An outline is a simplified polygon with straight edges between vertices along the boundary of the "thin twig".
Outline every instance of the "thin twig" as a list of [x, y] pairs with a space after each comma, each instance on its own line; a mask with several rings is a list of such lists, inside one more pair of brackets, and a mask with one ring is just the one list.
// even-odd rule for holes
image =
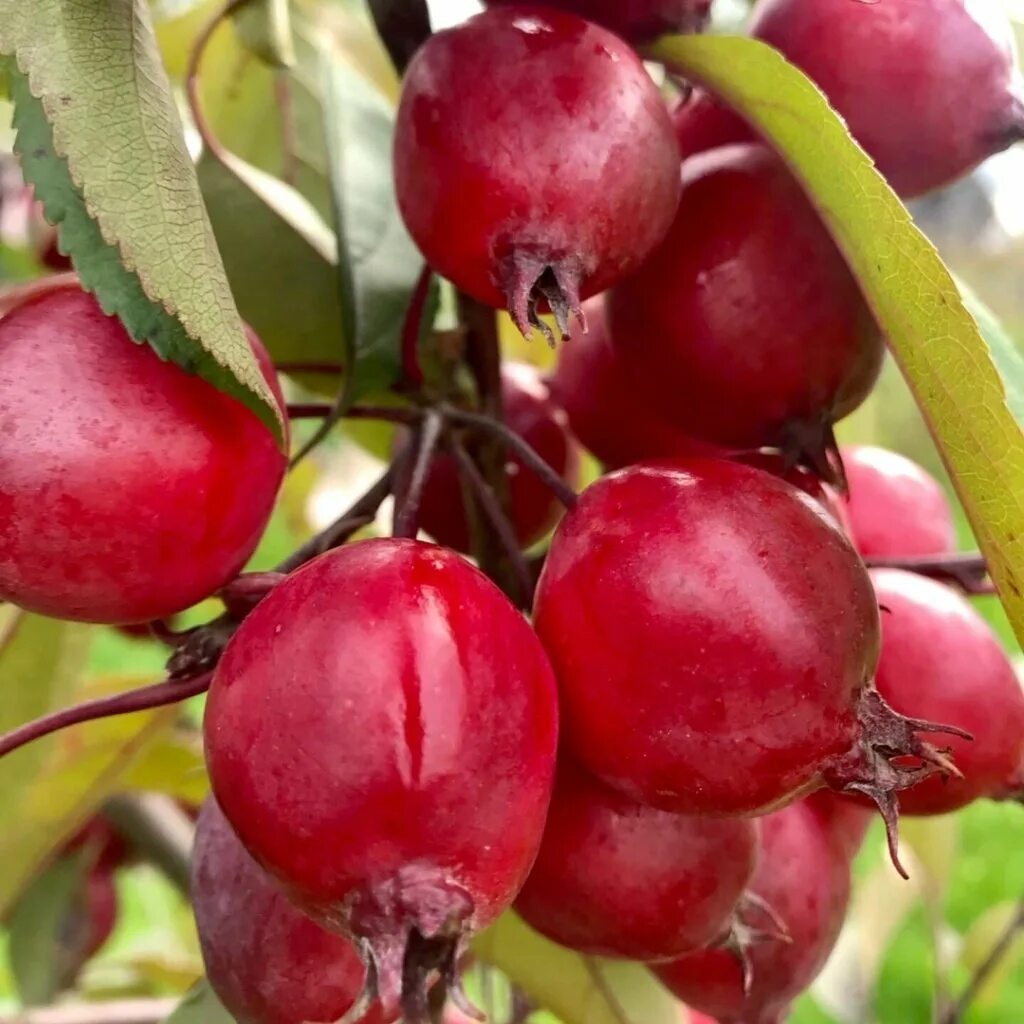
[[981, 553], [961, 553], [938, 556], [889, 558], [881, 557], [864, 559], [868, 568], [887, 568], [898, 569], [922, 575], [940, 582], [955, 585], [971, 596], [983, 596], [995, 594], [996, 590], [990, 579], [986, 562]]
[[577, 494], [558, 472], [545, 461], [528, 442], [504, 424], [487, 416], [462, 410], [451, 406], [445, 406], [443, 410], [446, 418], [453, 422], [491, 433], [516, 454], [530, 470], [538, 476], [567, 509], [573, 509], [577, 500]]
[[[421, 409], [384, 406], [354, 406], [343, 415], [341, 419], [364, 420], [378, 420], [406, 425], [419, 422], [425, 414]], [[286, 409], [290, 419], [326, 418], [335, 410], [331, 403], [290, 403]]]
[[521, 598], [520, 606], [526, 608], [532, 603], [533, 581], [529, 566], [522, 552], [512, 524], [491, 490], [476, 464], [460, 441], [453, 440], [449, 447], [462, 475], [467, 482], [500, 542], [513, 573]]
[[1024, 929], [1024, 901], [1022, 899], [1012, 920], [997, 940], [988, 954], [974, 971], [966, 988], [957, 1001], [951, 1006], [942, 1019], [942, 1024], [958, 1024], [962, 1021], [967, 1010], [987, 981], [1011, 949], [1018, 936]]
[[380, 420], [400, 424], [408, 425], [419, 422], [425, 414], [424, 410], [417, 408], [382, 406], [353, 406], [344, 414], [343, 418], [359, 420]]
[[104, 813], [116, 829], [138, 853], [155, 866], [183, 893], [188, 894], [190, 875], [190, 857], [194, 834], [194, 824], [173, 799], [158, 793], [125, 793], [113, 797], [104, 804]]
[[281, 362], [275, 364], [275, 369], [279, 372], [291, 375], [303, 374], [338, 376], [344, 373], [344, 366], [340, 364], [301, 362]]
[[[503, 422], [502, 358], [495, 311], [461, 291], [457, 296], [460, 325], [463, 329], [463, 344], [464, 358], [475, 384], [479, 412], [490, 421]], [[517, 586], [515, 572], [505, 555], [506, 546], [487, 525], [488, 516], [473, 497], [468, 481], [463, 479], [464, 500], [472, 544], [472, 552], [482, 570], [507, 592], [514, 594]], [[503, 515], [507, 517], [510, 504], [510, 489], [506, 465], [506, 455], [499, 438], [490, 432], [478, 432], [475, 437], [467, 438], [467, 449]]]
[[332, 407], [329, 403], [288, 403], [287, 408], [287, 415], [290, 420], [311, 419], [322, 419], [330, 414]]
[[345, 542], [359, 529], [373, 521], [382, 503], [392, 492], [394, 470], [390, 466], [370, 489], [366, 492], [344, 513], [328, 527], [303, 545], [276, 567], [278, 572], [289, 573], [321, 554]]
[[444, 423], [440, 413], [431, 410], [424, 419], [413, 438], [414, 452], [410, 473], [400, 502], [396, 501], [392, 534], [396, 537], [415, 537], [417, 533], [420, 507]]
[[203, 693], [209, 688], [213, 672], [206, 672], [189, 680], [169, 680], [123, 693], [97, 699], [57, 711], [20, 726], [0, 737], [0, 758], [27, 744], [71, 726], [99, 719], [167, 706]]

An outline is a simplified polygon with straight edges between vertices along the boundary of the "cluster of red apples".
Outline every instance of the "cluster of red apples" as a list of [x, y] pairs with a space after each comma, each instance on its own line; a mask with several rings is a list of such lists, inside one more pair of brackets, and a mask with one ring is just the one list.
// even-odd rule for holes
[[[553, 376], [506, 364], [501, 395], [506, 426], [525, 443], [506, 463], [508, 524], [520, 548], [542, 543], [543, 566], [529, 618], [471, 560], [474, 525], [462, 502], [463, 464], [439, 450], [420, 483], [418, 526], [440, 544], [400, 536], [352, 541], [305, 562], [245, 608], [213, 670], [204, 723], [213, 796], [198, 819], [193, 898], [209, 981], [240, 1024], [441, 1020], [446, 998], [472, 1016], [458, 982], [472, 938], [511, 907], [543, 935], [580, 953], [644, 961], [685, 1004], [723, 1024], [779, 1024], [824, 964], [846, 915], [852, 860], [876, 805], [885, 817], [895, 861], [896, 814], [932, 815], [1016, 793], [1024, 783], [1024, 699], [1010, 663], [985, 623], [957, 591], [915, 572], [866, 568], [864, 559], [942, 558], [954, 549], [952, 517], [940, 486], [914, 463], [876, 448], [837, 450], [832, 425], [867, 398], [882, 361], [885, 340], [843, 257], [786, 165], [734, 114], [697, 89], [671, 108], [634, 49], [664, 31], [700, 31], [709, 17], [710, 0], [552, 0], [545, 6], [493, 1], [481, 16], [427, 39], [406, 72], [395, 141], [395, 182], [402, 215], [432, 269], [478, 302], [508, 310], [520, 328], [564, 336]], [[231, 583], [249, 559], [272, 511], [287, 459], [253, 412], [131, 339], [74, 280], [60, 279], [5, 313], [0, 330], [0, 598], [44, 615], [116, 625], [166, 619]], [[895, 189], [907, 197], [945, 185], [1024, 133], [1024, 114], [1007, 27], [981, 21], [963, 0], [761, 0], [750, 29], [815, 78]], [[575, 486], [581, 445], [609, 469], [565, 513], [528, 454]], [[272, 364], [251, 332], [252, 350], [283, 406]]]

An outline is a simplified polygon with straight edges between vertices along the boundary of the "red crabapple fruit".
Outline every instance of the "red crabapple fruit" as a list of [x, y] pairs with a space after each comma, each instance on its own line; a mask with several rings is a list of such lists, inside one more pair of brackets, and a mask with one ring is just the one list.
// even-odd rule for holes
[[509, 311], [524, 334], [541, 325], [536, 310], [547, 303], [565, 334], [570, 314], [580, 315], [580, 300], [607, 288], [635, 269], [670, 227], [679, 195], [679, 157], [669, 113], [637, 54], [619, 37], [574, 15], [540, 6], [516, 4], [493, 8], [452, 29], [435, 34], [424, 44], [407, 70], [397, 121], [394, 165], [398, 200], [407, 228], [433, 268], [480, 301]]
[[808, 468], [798, 465], [790, 465], [782, 454], [766, 451], [758, 451], [750, 453], [737, 454], [732, 457], [742, 463], [769, 472], [809, 495], [825, 508], [846, 534], [850, 537], [850, 525], [845, 502], [835, 488], [821, 481], [819, 477]]
[[451, 976], [465, 938], [493, 921], [517, 896], [539, 848], [553, 782], [558, 710], [555, 683], [549, 662], [533, 630], [495, 585], [461, 556], [434, 545], [387, 537], [350, 544], [320, 557], [286, 578], [245, 619], [222, 655], [209, 692], [205, 720], [207, 761], [214, 793], [234, 830], [259, 863], [279, 879], [291, 897], [320, 922], [353, 938], [369, 965], [368, 990], [378, 993], [387, 1012], [399, 1009], [417, 1023], [426, 1013], [424, 985], [436, 969]]
[[[817, 83], [894, 189], [907, 199], [950, 184], [988, 157], [1024, 138], [1024, 86], [1018, 71], [1011, 23], [998, 4], [965, 0], [886, 0], [877, 4], [844, 0], [759, 0], [749, 28], [751, 35], [773, 46]], [[675, 114], [678, 135], [684, 155], [753, 136], [750, 129], [735, 115], [698, 90]]]
[[824, 829], [832, 834], [840, 845], [849, 859], [853, 859], [859, 851], [874, 819], [874, 815], [871, 808], [827, 789], [822, 789], [810, 794], [803, 802], [818, 818]]
[[780, 448], [791, 463], [803, 462], [827, 476], [833, 423], [858, 407], [871, 390], [885, 353], [882, 338], [856, 281], [817, 214], [786, 167], [765, 146], [728, 146], [686, 161], [683, 166], [683, 195], [671, 232], [636, 274], [610, 291], [608, 302], [609, 325], [618, 363], [631, 378], [634, 387], [683, 433], [723, 448]]
[[672, 466], [642, 464], [608, 475], [587, 489], [556, 531], [537, 590], [534, 622], [559, 680], [566, 750], [599, 778], [635, 800], [678, 813], [720, 816], [757, 814], [779, 807], [820, 786], [872, 795], [893, 830], [895, 823], [894, 793], [935, 770], [953, 771], [951, 763], [916, 734], [949, 729], [894, 714], [872, 685], [880, 640], [879, 613], [868, 574], [842, 530], [814, 499], [768, 473], [732, 462], [694, 460]]
[[973, 742], [954, 737], [949, 744], [962, 777], [925, 780], [899, 794], [900, 810], [908, 814], [939, 814], [957, 810], [980, 797], [998, 797], [1024, 756], [1024, 696], [1012, 665], [995, 634], [969, 602], [951, 588], [917, 574], [881, 568], [870, 573], [879, 604], [883, 607], [881, 656], [875, 680], [880, 693], [895, 710], [955, 721], [973, 735]]
[[[850, 869], [848, 859], [807, 806], [800, 802], [763, 819], [761, 856], [750, 888], [785, 928], [786, 940], [781, 937], [755, 942], [747, 952], [750, 984], [745, 990], [743, 970], [737, 956], [725, 949], [706, 949], [654, 969], [661, 980], [679, 998], [723, 1024], [783, 1024], [790, 1003], [810, 985], [825, 963], [839, 935], [850, 896]], [[776, 927], [773, 921], [765, 920], [765, 931]]]
[[654, 410], [638, 389], [634, 388], [618, 363], [608, 335], [603, 298], [594, 298], [583, 306], [589, 330], [585, 333], [576, 326], [559, 350], [557, 366], [549, 381], [552, 395], [568, 416], [573, 433], [590, 452], [606, 466], [616, 468], [651, 459], [717, 454], [718, 449], [690, 438]]
[[[25, 301], [0, 320], [0, 598], [35, 612], [66, 619], [118, 624], [168, 617], [208, 596], [234, 577], [250, 557], [268, 521], [285, 468], [285, 456], [271, 432], [249, 409], [211, 384], [158, 357], [147, 345], [134, 343], [119, 320], [104, 315], [97, 301], [71, 278]], [[248, 337], [269, 384], [276, 388], [273, 368], [257, 338]]]
[[727, 936], [733, 913], [755, 867], [758, 830], [751, 818], [716, 819], [688, 817], [637, 804], [567, 762], [560, 765], [550, 812], [538, 858], [516, 903], [516, 909], [529, 924], [557, 943], [584, 953], [646, 961], [671, 959]]
[[[239, 1024], [305, 1024], [312, 1021], [332, 1024], [353, 1008], [363, 991], [367, 970], [350, 941], [325, 930], [289, 903], [283, 892], [246, 852], [212, 798], [205, 803], [198, 819], [192, 866], [191, 893], [207, 979], [223, 1005]], [[359, 1024], [383, 1024], [385, 1018], [378, 1007], [371, 1007]]]
[[[549, 391], [535, 369], [525, 364], [505, 362], [502, 366], [502, 402], [504, 422], [525, 441], [574, 488], [579, 483], [579, 450], [570, 434], [566, 414], [554, 402]], [[464, 504], [457, 463], [449, 454], [435, 455], [422, 495], [418, 524], [440, 544], [464, 552], [471, 551], [471, 531]], [[506, 463], [511, 519], [519, 545], [525, 549], [540, 540], [556, 525], [563, 506], [543, 481], [518, 457], [512, 454]]]
[[952, 512], [944, 490], [937, 480], [910, 459], [886, 449], [870, 446], [849, 446], [841, 449], [849, 493], [845, 503], [851, 538], [863, 557], [920, 557], [950, 553], [956, 549], [956, 534]]
[[[696, 32], [704, 28], [710, 17], [711, 0], [545, 0], [545, 6], [574, 13], [588, 20], [602, 25], [634, 43], [647, 42], [661, 34]], [[508, 5], [522, 0], [484, 0], [488, 6]]]

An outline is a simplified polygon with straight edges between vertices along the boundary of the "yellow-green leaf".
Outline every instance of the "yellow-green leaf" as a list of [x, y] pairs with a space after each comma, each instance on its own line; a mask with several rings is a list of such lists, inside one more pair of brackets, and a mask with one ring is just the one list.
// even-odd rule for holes
[[[340, 303], [337, 289], [336, 246], [333, 234], [299, 192], [249, 165], [233, 159], [230, 169], [206, 154], [199, 162], [199, 179], [242, 317], [257, 331], [276, 363], [294, 363], [340, 365], [345, 351]], [[319, 374], [303, 381], [335, 393], [340, 379]]]
[[146, 0], [113, 0], [107, 3], [66, 3], [61, 0], [0, 0], [0, 53], [13, 58], [21, 72], [12, 72], [20, 153], [26, 173], [60, 235], [62, 249], [69, 252], [85, 286], [96, 293], [106, 312], [118, 314], [134, 337], [246, 402], [282, 435], [281, 413], [254, 359], [238, 316], [205, 211], [170, 85], [157, 49]]
[[[87, 658], [91, 639], [88, 627], [29, 614], [9, 605], [0, 605], [0, 732], [4, 733], [71, 701]], [[14, 752], [0, 761], [0, 806], [7, 812], [36, 777], [46, 759], [45, 744], [37, 743]], [[0, 852], [9, 829], [0, 829]]]
[[169, 729], [144, 748], [123, 774], [119, 784], [121, 790], [157, 791], [193, 806], [199, 806], [209, 793], [209, 782], [206, 772], [201, 738], [198, 734], [179, 729]]
[[666, 63], [676, 73], [709, 89], [742, 114], [783, 155], [821, 214], [860, 283], [939, 446], [1019, 639], [1024, 640], [1024, 433], [1008, 407], [1006, 389], [977, 325], [966, 309], [949, 271], [816, 86], [768, 45], [748, 38], [687, 36], [664, 39], [654, 46], [651, 56]]
[[[0, 760], [0, 800], [4, 809], [4, 827], [0, 831], [0, 916], [46, 864], [56, 845], [78, 828], [120, 784], [123, 775], [180, 713], [177, 705], [89, 722], [46, 738]], [[140, 686], [153, 680], [130, 677], [96, 680], [69, 693], [62, 687], [61, 697], [34, 713]], [[60, 668], [53, 665], [61, 646], [60, 637], [23, 636], [28, 656], [55, 673], [70, 672], [62, 663], [71, 660], [72, 650], [64, 650]], [[30, 673], [23, 668], [15, 693], [28, 686], [45, 687], [47, 675]], [[18, 667], [10, 645], [0, 659], [0, 673], [4, 677], [5, 693], [12, 680], [8, 674], [9, 662]], [[5, 706], [3, 716], [5, 729], [11, 725]], [[58, 623], [63, 629], [79, 629]], [[25, 714], [17, 723], [33, 717]], [[81, 663], [81, 656], [74, 663], [76, 669]]]
[[474, 940], [473, 950], [480, 959], [500, 969], [535, 1002], [556, 1015], [563, 1024], [679, 1024], [681, 1012], [677, 1003], [648, 970], [639, 964], [580, 956], [544, 938], [527, 926], [518, 916], [510, 912]]
[[290, 0], [252, 0], [236, 12], [234, 20], [236, 28], [245, 46], [265, 63], [276, 68], [287, 68], [292, 66], [296, 59], [290, 5]]
[[49, 1004], [67, 982], [67, 974], [75, 965], [82, 951], [80, 929], [67, 927], [75, 919], [76, 901], [80, 900], [86, 876], [85, 865], [80, 857], [68, 856], [58, 860], [29, 887], [12, 909], [7, 923], [10, 935], [10, 965], [22, 1002], [30, 1007]]

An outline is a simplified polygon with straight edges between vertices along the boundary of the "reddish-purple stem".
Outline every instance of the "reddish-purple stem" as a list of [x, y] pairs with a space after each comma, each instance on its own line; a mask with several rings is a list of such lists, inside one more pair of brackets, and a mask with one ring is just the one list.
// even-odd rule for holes
[[297, 362], [283, 362], [275, 364], [275, 369], [279, 372], [287, 374], [315, 374], [337, 376], [344, 373], [344, 366], [340, 364]]
[[425, 265], [419, 277], [411, 298], [403, 325], [401, 344], [401, 358], [404, 383], [409, 389], [416, 390], [420, 389], [425, 381], [419, 358], [419, 343], [422, 332], [424, 314], [430, 289], [433, 273], [430, 267]]
[[443, 409], [444, 415], [452, 422], [488, 432], [517, 454], [531, 471], [538, 476], [566, 508], [571, 509], [575, 506], [577, 499], [576, 493], [557, 471], [552, 467], [520, 436], [503, 423], [486, 416], [462, 410], [450, 406]]
[[443, 427], [442, 415], [432, 410], [426, 416], [410, 442], [411, 469], [407, 483], [401, 496], [397, 492], [392, 534], [396, 537], [414, 538], [417, 532], [421, 502]]
[[206, 672], [188, 681], [171, 680], [119, 694], [97, 699], [57, 711], [20, 726], [0, 737], [0, 758], [27, 744], [71, 726], [99, 719], [152, 709], [173, 704], [205, 692], [209, 687], [213, 673]]
[[501, 545], [512, 569], [522, 597], [522, 607], [528, 607], [532, 603], [533, 579], [529, 566], [521, 550], [510, 520], [474, 461], [463, 445], [456, 441], [452, 441], [449, 448], [458, 465], [459, 472], [466, 481]]

